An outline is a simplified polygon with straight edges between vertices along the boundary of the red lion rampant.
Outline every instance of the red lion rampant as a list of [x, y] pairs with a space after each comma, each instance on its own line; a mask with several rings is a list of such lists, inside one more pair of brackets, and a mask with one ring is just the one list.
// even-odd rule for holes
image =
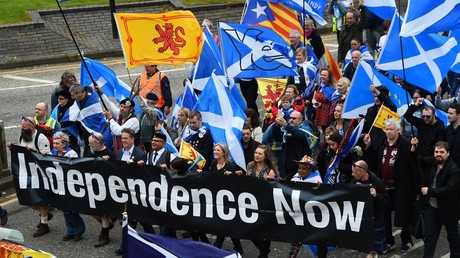
[[164, 27], [164, 31], [161, 25], [155, 25], [155, 30], [158, 32], [160, 36], [153, 39], [152, 41], [156, 44], [163, 42], [163, 47], [158, 48], [158, 52], [163, 53], [169, 48], [172, 50], [174, 55], [179, 55], [180, 51], [179, 47], [180, 48], [186, 46], [186, 41], [179, 35], [179, 31], [183, 35], [185, 35], [184, 28], [181, 26], [177, 26], [174, 30], [174, 25], [171, 23], [165, 23]]

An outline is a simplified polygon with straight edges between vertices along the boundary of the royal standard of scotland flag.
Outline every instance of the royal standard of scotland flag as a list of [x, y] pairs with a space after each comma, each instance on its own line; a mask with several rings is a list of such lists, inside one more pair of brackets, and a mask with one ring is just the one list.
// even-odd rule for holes
[[236, 24], [224, 23], [220, 23], [221, 42], [223, 49], [224, 63], [226, 67], [228, 77], [235, 78], [255, 78], [262, 77], [291, 76], [297, 76], [294, 52], [278, 34], [267, 28]]
[[401, 37], [399, 28], [402, 22], [398, 14], [395, 14], [391, 26], [386, 43], [383, 47], [382, 51], [376, 66], [378, 69], [386, 71], [396, 75], [406, 81], [431, 93], [435, 92], [436, 88], [439, 86], [454, 62], [458, 51], [456, 38], [449, 38], [435, 34], [422, 34], [415, 36], [405, 37]]
[[390, 92], [390, 98], [397, 108], [397, 113], [402, 116], [406, 111], [408, 107], [406, 96], [406, 91], [387, 77], [382, 74], [373, 68], [367, 63], [364, 61], [360, 61], [350, 86], [348, 95], [345, 101], [343, 109], [342, 117], [349, 119], [356, 118], [361, 114], [365, 115], [368, 108], [374, 104], [374, 94], [369, 89], [371, 84], [378, 86], [383, 85], [387, 87]]
[[246, 116], [244, 112], [233, 98], [229, 90], [226, 86], [226, 82], [221, 81], [213, 73], [199, 98], [197, 103], [194, 109], [201, 112], [203, 124], [210, 130], [214, 143], [223, 143], [227, 144], [232, 158], [235, 163], [243, 169], [246, 167], [243, 150], [240, 142], [242, 135], [242, 128], [246, 120]]

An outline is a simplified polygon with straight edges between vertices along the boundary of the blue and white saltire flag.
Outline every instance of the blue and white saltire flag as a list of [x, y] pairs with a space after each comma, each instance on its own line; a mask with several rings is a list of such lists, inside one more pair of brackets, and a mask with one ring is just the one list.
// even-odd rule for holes
[[[228, 78], [227, 83], [228, 83], [228, 87], [231, 94], [236, 103], [239, 105], [242, 110], [246, 110], [247, 108], [246, 102], [243, 97], [241, 93], [241, 92], [236, 85], [235, 80], [231, 78]], [[223, 80], [219, 78], [221, 81]]]
[[452, 30], [455, 29], [460, 29], [460, 21], [459, 17], [460, 13], [460, 0], [433, 0], [427, 1], [409, 0], [408, 3], [405, 19], [401, 27], [401, 36], [411, 36], [426, 33], [434, 33]]
[[291, 47], [285, 43], [283, 39], [271, 29], [241, 24], [220, 23], [221, 45], [223, 49], [223, 57], [228, 77], [233, 78], [252, 78], [265, 77], [288, 76], [297, 76], [295, 69], [295, 54]]
[[404, 37], [400, 38], [399, 27], [401, 20], [398, 14], [395, 14], [391, 26], [386, 43], [383, 48], [376, 66], [377, 68], [394, 74], [408, 82], [431, 93], [435, 92], [436, 88], [440, 85], [443, 79], [454, 63], [458, 51], [456, 38], [449, 38], [435, 34], [421, 34], [416, 36]]
[[98, 94], [90, 88], [89, 98], [83, 103], [80, 101], [75, 101], [73, 105], [69, 109], [69, 115], [68, 120], [75, 122], [80, 122], [83, 127], [90, 133], [98, 132], [104, 135], [105, 141], [105, 146], [112, 148], [113, 142], [113, 138], [109, 127], [102, 112], [102, 108]]
[[192, 110], [196, 103], [198, 99], [198, 98], [193, 89], [192, 84], [187, 78], [186, 86], [185, 84], [181, 107], [183, 108], [187, 108], [190, 110]]
[[203, 125], [210, 130], [214, 143], [226, 143], [230, 151], [231, 156], [234, 162], [244, 170], [246, 167], [243, 150], [240, 142], [242, 135], [242, 128], [246, 119], [246, 115], [233, 98], [231, 94], [223, 81], [219, 80], [215, 74], [212, 74], [202, 93], [199, 97], [198, 101], [194, 109], [201, 112], [202, 116]]
[[[372, 67], [376, 66], [375, 65], [375, 61], [374, 57], [370, 54], [368, 47], [365, 45], [361, 45], [360, 49], [359, 50], [361, 54], [361, 60], [365, 61], [366, 62]], [[351, 63], [351, 56], [353, 51], [354, 53], [354, 50], [350, 49], [347, 53], [344, 62], [344, 69], [342, 70], [345, 70], [347, 66]]]
[[[460, 47], [459, 50], [457, 54], [456, 59], [454, 62], [453, 66], [451, 67], [451, 71], [455, 72], [456, 73], [460, 73]], [[460, 29], [456, 29], [458, 30], [454, 30], [450, 31], [450, 32], [449, 36], [455, 38], [457, 42], [460, 42]]]
[[[62, 129], [68, 132], [77, 138], [79, 137], [77, 127], [75, 123], [72, 123], [68, 126], [64, 128], [63, 126], [62, 128], [62, 124], [66, 122], [69, 122], [70, 114], [69, 116], [70, 110], [71, 109], [67, 109], [66, 111], [59, 122], [60, 122], [61, 126]], [[57, 105], [53, 110], [51, 114], [51, 118], [56, 119], [54, 120], [58, 121], [58, 111], [59, 105]]]
[[[94, 60], [87, 58], [83, 58], [93, 78], [104, 93], [108, 97], [113, 97], [120, 101], [126, 98], [130, 97], [131, 87], [121, 80], [116, 76], [115, 72], [108, 67], [101, 63]], [[80, 77], [81, 85], [88, 86], [93, 86], [91, 78], [82, 60], [81, 65], [81, 72]], [[135, 108], [136, 115], [142, 113], [142, 110], [139, 105], [136, 98], [132, 99], [136, 103]]]
[[198, 98], [194, 91], [192, 87], [192, 83], [187, 79], [186, 84], [184, 88], [184, 92], [180, 94], [177, 98], [171, 116], [171, 120], [170, 125], [173, 129], [175, 123], [177, 119], [177, 116], [179, 109], [183, 108], [187, 108], [190, 110], [192, 110], [196, 103]]
[[195, 65], [192, 84], [193, 88], [202, 91], [213, 71], [214, 71], [216, 75], [225, 77], [225, 74], [222, 62], [222, 55], [216, 42], [208, 28], [204, 32], [205, 34], [203, 47], [199, 59]]
[[365, 0], [364, 5], [368, 8], [366, 9], [384, 20], [392, 20], [393, 17], [396, 11], [396, 7], [395, 0]]
[[357, 118], [360, 114], [365, 115], [368, 108], [374, 104], [374, 94], [369, 89], [371, 84], [378, 86], [383, 85], [387, 87], [390, 93], [390, 98], [397, 108], [397, 114], [402, 115], [407, 111], [408, 105], [406, 95], [406, 90], [405, 90], [387, 77], [382, 74], [363, 61], [360, 61], [350, 86], [348, 95], [345, 101], [343, 109], [342, 117], [348, 119]]
[[181, 258], [181, 257], [198, 258], [242, 258], [238, 252], [230, 250], [225, 250], [218, 248], [206, 243], [194, 241], [171, 238], [158, 235], [139, 232], [129, 226], [127, 222], [123, 222], [123, 257], [127, 258], [150, 257]]
[[332, 184], [337, 182], [331, 182], [331, 176], [334, 172], [334, 171], [337, 166], [341, 161], [353, 148], [357, 143], [364, 127], [364, 119], [363, 119], [352, 132], [345, 145], [341, 152], [336, 155], [328, 168], [324, 178], [323, 181], [326, 184]]
[[181, 93], [177, 98], [173, 109], [171, 113], [170, 127], [173, 128], [177, 120], [178, 111], [182, 108], [183, 97], [183, 93]]
[[426, 105], [431, 106], [435, 109], [435, 113], [436, 117], [440, 119], [444, 124], [445, 128], [446, 127], [450, 124], [448, 120], [447, 113], [441, 110], [436, 108], [431, 102], [425, 99], [424, 98], [423, 104]]
[[323, 26], [327, 24], [326, 20], [324, 18], [325, 7], [327, 3], [327, 0], [307, 0], [309, 1], [303, 0], [266, 0], [268, 1], [283, 4], [287, 7], [292, 9], [296, 11], [300, 14], [303, 14], [305, 10], [305, 12], [313, 17], [313, 18], [319, 25]]
[[165, 136], [166, 134], [166, 142], [165, 147], [172, 153], [177, 157], [178, 155], [179, 157], [179, 152], [176, 147], [169, 134], [164, 127], [161, 127], [161, 131]]

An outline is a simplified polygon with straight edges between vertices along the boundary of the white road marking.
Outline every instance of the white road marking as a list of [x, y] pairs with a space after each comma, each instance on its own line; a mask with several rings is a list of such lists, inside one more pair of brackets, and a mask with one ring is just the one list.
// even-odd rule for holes
[[6, 130], [11, 129], [15, 129], [21, 127], [18, 125], [14, 126], [7, 126], [3, 128]]
[[48, 80], [36, 79], [25, 77], [20, 76], [6, 75], [2, 76], [2, 77], [10, 79], [18, 80], [29, 81], [35, 82], [48, 83], [56, 83], [56, 82]]
[[31, 88], [36, 88], [46, 86], [57, 86], [57, 83], [49, 83], [47, 84], [42, 84], [34, 85], [19, 87], [4, 88], [0, 89], [0, 91], [6, 91], [15, 90], [19, 90]]
[[[57, 82], [42, 80], [41, 81], [45, 82], [45, 84], [29, 85], [31, 86], [16, 87], [4, 88], [0, 89], [0, 91], [20, 90], [24, 89], [33, 88], [37, 88], [47, 86], [57, 86]], [[187, 68], [180, 68], [164, 70], [161, 72], [169, 73], [167, 72], [172, 72], [185, 70], [189, 70], [190, 68], [191, 67]], [[127, 75], [122, 75], [116, 77], [122, 78], [130, 76], [126, 74]], [[2, 77], [8, 78], [13, 77], [18, 77], [16, 76], [12, 76], [6, 75]], [[141, 74], [139, 73], [133, 73], [135, 74], [131, 74], [131, 76], [137, 76]], [[26, 78], [24, 77], [19, 77], [22, 78]]]
[[328, 48], [332, 47], [333, 48], [338, 48], [338, 44], [325, 43], [325, 44]]

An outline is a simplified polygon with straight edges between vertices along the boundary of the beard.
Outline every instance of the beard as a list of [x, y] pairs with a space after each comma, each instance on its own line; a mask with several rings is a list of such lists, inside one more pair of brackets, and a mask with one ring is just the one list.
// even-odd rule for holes
[[435, 157], [436, 163], [439, 165], [443, 165], [445, 162], [445, 160], [441, 157]]
[[33, 132], [34, 131], [26, 129], [22, 129], [21, 132], [21, 137], [23, 140], [23, 141], [27, 142], [31, 142], [33, 139], [32, 140]]

